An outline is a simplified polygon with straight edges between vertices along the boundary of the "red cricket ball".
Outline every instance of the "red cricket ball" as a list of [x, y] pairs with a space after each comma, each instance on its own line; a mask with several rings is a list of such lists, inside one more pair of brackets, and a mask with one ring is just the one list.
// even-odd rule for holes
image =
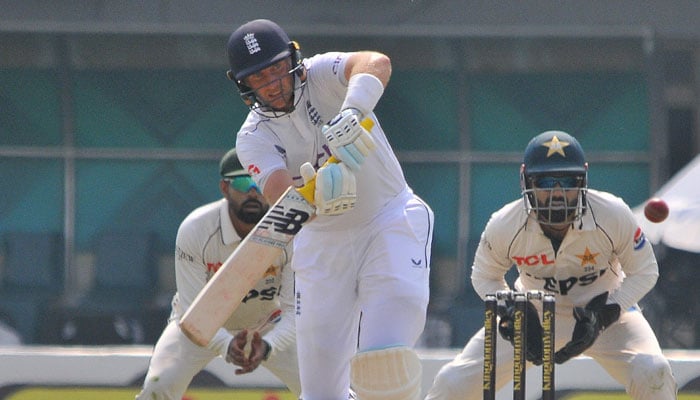
[[663, 221], [668, 217], [669, 213], [669, 208], [666, 202], [659, 198], [652, 198], [647, 201], [644, 210], [644, 214], [646, 218], [650, 221], [654, 223], [659, 223]]

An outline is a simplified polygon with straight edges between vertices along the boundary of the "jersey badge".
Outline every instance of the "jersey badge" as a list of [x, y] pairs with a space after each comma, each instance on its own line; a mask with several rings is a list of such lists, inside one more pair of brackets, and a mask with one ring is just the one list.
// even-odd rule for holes
[[306, 101], [306, 106], [309, 119], [309, 120], [314, 126], [318, 126], [322, 125], [321, 116], [316, 108], [316, 107], [313, 106], [309, 100]]
[[577, 258], [581, 259], [581, 265], [582, 267], [588, 264], [596, 265], [596, 257], [601, 253], [591, 253], [590, 249], [586, 246], [586, 248], [584, 254], [580, 255], [576, 255]]
[[277, 275], [277, 270], [274, 265], [270, 265], [263, 275], [263, 278], [272, 277], [276, 277]]
[[635, 232], [633, 240], [634, 242], [634, 249], [637, 250], [641, 249], [644, 245], [646, 241], [645, 236], [643, 232], [640, 227], [637, 227], [636, 231]]

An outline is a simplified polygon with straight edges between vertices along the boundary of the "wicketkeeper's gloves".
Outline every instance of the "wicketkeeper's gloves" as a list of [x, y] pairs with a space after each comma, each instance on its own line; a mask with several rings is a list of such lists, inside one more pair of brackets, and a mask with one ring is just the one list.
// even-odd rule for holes
[[619, 319], [621, 310], [619, 304], [606, 304], [608, 296], [608, 292], [604, 292], [591, 300], [584, 308], [580, 307], [575, 307], [573, 311], [573, 315], [576, 321], [571, 340], [562, 348], [555, 353], [555, 363], [561, 364], [576, 356], [580, 355], [593, 344], [602, 331]]
[[[543, 356], [543, 329], [541, 325], [538, 313], [534, 305], [529, 301], [527, 301], [526, 346], [526, 359], [536, 365], [541, 365]], [[514, 344], [514, 319], [515, 309], [513, 300], [506, 300], [506, 306], [498, 305], [498, 315], [500, 318], [498, 329], [501, 336], [506, 340]]]

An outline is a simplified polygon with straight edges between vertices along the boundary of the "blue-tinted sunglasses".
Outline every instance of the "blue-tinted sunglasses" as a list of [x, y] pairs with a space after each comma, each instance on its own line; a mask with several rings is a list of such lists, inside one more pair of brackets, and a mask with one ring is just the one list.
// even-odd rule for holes
[[580, 183], [582, 182], [582, 177], [578, 176], [544, 176], [535, 178], [533, 183], [536, 188], [543, 189], [551, 189], [558, 185], [562, 188], [575, 188], [580, 187]]
[[254, 181], [251, 176], [237, 176], [239, 177], [230, 178], [226, 179], [230, 186], [232, 188], [237, 191], [243, 193], [248, 193], [251, 189], [255, 189], [258, 193], [262, 192]]

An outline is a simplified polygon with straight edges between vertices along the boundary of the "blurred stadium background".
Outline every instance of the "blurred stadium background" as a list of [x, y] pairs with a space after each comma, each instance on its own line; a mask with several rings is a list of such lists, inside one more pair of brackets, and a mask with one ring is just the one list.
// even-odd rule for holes
[[[617, 193], [633, 207], [641, 203], [700, 152], [700, 5], [696, 0], [659, 1], [502, 1], [400, 0], [333, 2], [318, 0], [276, 1], [0, 1], [0, 234], [3, 243], [0, 261], [0, 313], [5, 323], [17, 329], [24, 344], [98, 345], [154, 343], [164, 325], [174, 288], [173, 253], [177, 226], [191, 209], [218, 198], [217, 160], [235, 143], [235, 133], [247, 112], [233, 84], [225, 79], [225, 46], [229, 33], [244, 21], [263, 17], [273, 19], [301, 44], [304, 56], [328, 50], [377, 49], [391, 56], [395, 73], [377, 111], [405, 169], [410, 185], [435, 208], [436, 220], [430, 317], [420, 346], [427, 348], [461, 347], [480, 325], [482, 307], [469, 282], [470, 265], [479, 235], [491, 212], [519, 194], [518, 170], [522, 151], [532, 136], [547, 129], [562, 129], [578, 137], [588, 154], [591, 186]], [[662, 278], [643, 303], [664, 348], [691, 349], [700, 346], [696, 273], [700, 255], [657, 245]]]

